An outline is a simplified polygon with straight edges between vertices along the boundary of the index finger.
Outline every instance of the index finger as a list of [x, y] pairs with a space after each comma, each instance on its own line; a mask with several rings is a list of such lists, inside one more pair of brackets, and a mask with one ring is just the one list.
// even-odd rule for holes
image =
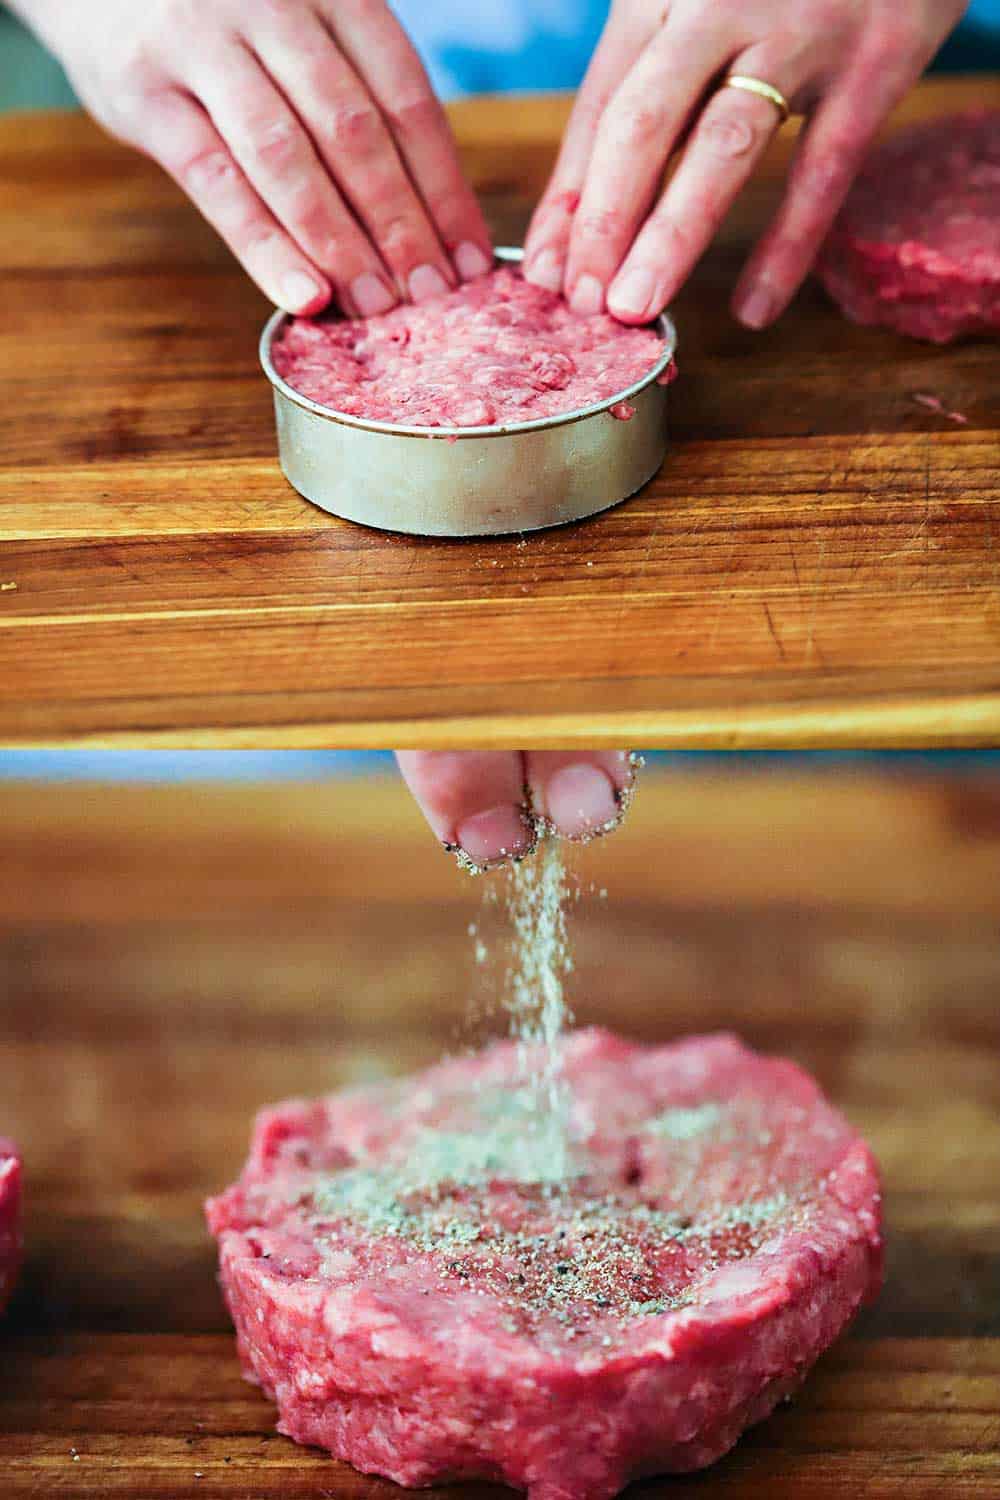
[[528, 781], [535, 811], [564, 837], [584, 842], [612, 830], [620, 823], [634, 785], [636, 762], [627, 751], [560, 752], [530, 750], [526, 755]]
[[574, 225], [565, 281], [571, 305], [584, 314], [603, 311], [608, 285], [618, 271], [653, 200], [672, 151], [711, 79], [733, 55], [732, 31], [709, 17], [696, 26], [668, 21], [653, 38], [614, 95], [601, 121]]
[[535, 832], [526, 797], [523, 755], [519, 751], [499, 752], [455, 751], [411, 752], [398, 751], [397, 759], [402, 775], [437, 838], [451, 851], [462, 851], [477, 869], [529, 853], [535, 844]]
[[459, 276], [466, 280], [485, 273], [493, 264], [492, 244], [481, 209], [463, 171], [448, 120], [416, 51], [388, 7], [380, 7], [373, 20], [370, 8], [337, 0], [321, 0], [320, 13], [349, 60], [370, 89], [388, 125], [402, 159]]
[[631, 68], [656, 27], [651, 23], [646, 27], [618, 23], [614, 10], [596, 49], [576, 99], [551, 178], [534, 213], [525, 239], [524, 279], [556, 292], [562, 290], [574, 217], [601, 119], [617, 86]]

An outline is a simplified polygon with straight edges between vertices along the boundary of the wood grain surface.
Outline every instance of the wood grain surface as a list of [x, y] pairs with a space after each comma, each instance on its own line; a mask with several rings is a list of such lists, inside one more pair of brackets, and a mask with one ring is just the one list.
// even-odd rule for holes
[[[362, 530], [309, 506], [286, 485], [277, 469], [270, 392], [257, 367], [255, 344], [266, 306], [166, 177], [78, 117], [28, 115], [0, 120], [0, 263], [6, 295], [0, 358], [0, 743], [422, 745], [523, 743], [851, 744], [988, 743], [1000, 737], [1000, 397], [997, 344], [978, 340], [942, 350], [848, 325], [811, 284], [777, 328], [761, 337], [739, 330], [726, 311], [727, 295], [748, 246], [775, 207], [795, 131], [785, 133], [677, 304], [683, 378], [672, 390], [673, 450], [658, 477], [632, 501], [591, 522], [518, 540], [425, 541]], [[465, 157], [501, 241], [518, 238], [552, 157], [568, 107], [566, 99], [472, 100], [454, 108]], [[901, 108], [900, 120], [1000, 98], [1000, 79], [926, 82]], [[968, 418], [957, 425], [916, 402], [923, 392]]]
[[[463, 1018], [470, 997], [488, 1007], [492, 989], [473, 962], [467, 923], [478, 920], [496, 958], [502, 933], [474, 883], [436, 848], [400, 787], [377, 781], [346, 786], [147, 788], [0, 785], [5, 877], [0, 886], [0, 1128], [18, 1136], [27, 1155], [29, 1260], [0, 1341], [0, 1491], [6, 1500], [65, 1497], [388, 1500], [402, 1492], [274, 1435], [271, 1404], [241, 1381], [200, 1203], [238, 1171], [258, 1105], [421, 1066], [478, 1034]], [[651, 1040], [725, 1026], [808, 1067], [872, 1142], [886, 1175], [889, 1258], [885, 1293], [811, 1375], [802, 1392], [703, 1476], [639, 1485], [629, 1495], [678, 1500], [717, 1494], [740, 1500], [944, 1500], [1000, 1494], [1000, 961], [995, 906], [1000, 873], [1000, 780], [993, 778], [699, 773], [646, 779], [624, 830], [573, 857], [583, 896], [571, 915], [577, 962], [572, 998], [579, 1018]], [[465, 1500], [507, 1493], [470, 1485], [430, 1493]]]

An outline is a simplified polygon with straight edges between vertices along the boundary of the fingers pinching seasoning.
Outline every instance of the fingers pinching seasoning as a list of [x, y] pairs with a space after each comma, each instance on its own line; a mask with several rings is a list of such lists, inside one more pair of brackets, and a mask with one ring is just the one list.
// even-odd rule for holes
[[397, 758], [402, 775], [435, 834], [465, 867], [478, 872], [532, 854], [542, 830], [583, 843], [613, 830], [624, 817], [632, 797], [641, 758], [624, 751], [399, 752]]

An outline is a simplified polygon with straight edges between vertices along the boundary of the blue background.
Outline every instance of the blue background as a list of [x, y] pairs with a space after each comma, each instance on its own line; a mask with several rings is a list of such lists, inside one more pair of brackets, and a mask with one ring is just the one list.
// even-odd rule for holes
[[[418, 46], [440, 93], [446, 97], [480, 92], [569, 88], [579, 83], [607, 15], [608, 0], [462, 0], [395, 0], [394, 8]], [[73, 95], [59, 67], [49, 58], [0, 2], [0, 109], [65, 106], [73, 103]], [[945, 46], [935, 65], [955, 71], [1000, 70], [1000, 0], [972, 0], [962, 25]]]
[[[107, 780], [140, 782], [226, 780], [311, 780], [334, 776], [394, 773], [393, 757], [390, 751], [174, 751], [0, 750], [0, 780], [39, 778], [62, 780]], [[971, 769], [1000, 771], [1000, 751], [916, 752], [655, 752], [645, 752], [651, 766], [681, 773], [722, 767], [734, 773], [779, 772], [797, 767], [841, 772], [873, 765], [888, 772], [929, 771], [942, 774]]]

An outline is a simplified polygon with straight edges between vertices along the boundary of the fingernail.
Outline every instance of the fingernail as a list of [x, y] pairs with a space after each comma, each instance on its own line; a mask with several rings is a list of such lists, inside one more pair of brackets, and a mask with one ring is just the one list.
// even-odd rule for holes
[[570, 299], [570, 304], [574, 311], [583, 315], [596, 315], [604, 309], [604, 289], [602, 283], [592, 274], [586, 273], [577, 280]]
[[758, 282], [737, 299], [736, 310], [738, 319], [751, 329], [761, 329], [768, 325], [776, 316], [778, 309], [778, 300], [770, 288], [763, 282]]
[[530, 262], [526, 268], [525, 275], [528, 281], [550, 291], [558, 293], [562, 288], [564, 268], [563, 259], [555, 249], [549, 248], [538, 253]]
[[395, 305], [397, 299], [389, 288], [378, 276], [371, 272], [364, 272], [353, 281], [350, 286], [351, 295], [361, 316], [366, 317], [374, 316], [385, 312]]
[[578, 838], [607, 829], [618, 822], [619, 806], [612, 781], [602, 769], [587, 763], [566, 765], [553, 774], [546, 787], [546, 802], [549, 819], [565, 837]]
[[326, 294], [323, 288], [314, 278], [299, 270], [286, 272], [281, 280], [282, 304], [287, 311], [301, 313], [311, 310], [319, 302], [325, 302]]
[[446, 294], [450, 289], [446, 280], [437, 268], [429, 264], [416, 267], [410, 274], [408, 280], [408, 288], [411, 299], [416, 303]]
[[506, 803], [468, 817], [456, 830], [459, 846], [478, 867], [500, 859], [520, 856], [529, 852], [533, 842], [533, 833], [523, 807]]
[[640, 318], [647, 316], [655, 291], [655, 279], [651, 270], [638, 268], [620, 276], [613, 282], [608, 294], [608, 308], [614, 315], [623, 317]]
[[455, 266], [461, 278], [467, 281], [485, 275], [491, 268], [492, 262], [478, 245], [471, 242], [462, 242], [457, 246], [453, 257]]

